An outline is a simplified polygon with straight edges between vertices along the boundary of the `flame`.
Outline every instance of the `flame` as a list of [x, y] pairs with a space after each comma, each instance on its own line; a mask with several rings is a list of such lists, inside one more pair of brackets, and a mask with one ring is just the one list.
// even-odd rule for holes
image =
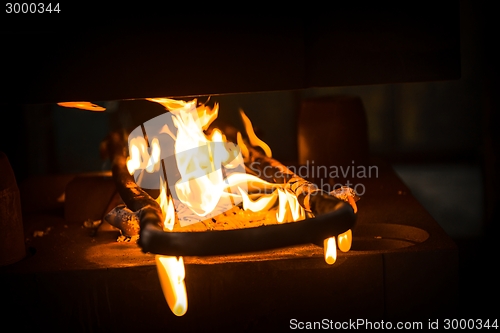
[[348, 196], [347, 199], [348, 199], [348, 203], [352, 206], [353, 210], [353, 211], [356, 215], [357, 211], [357, 206], [355, 200], [352, 196]]
[[177, 316], [183, 316], [187, 310], [187, 294], [184, 281], [185, 275], [185, 270], [182, 256], [178, 258], [169, 256], [156, 255], [155, 257], [159, 278], [164, 295], [168, 305], [172, 312]]
[[104, 111], [107, 109], [105, 108], [100, 106], [92, 103], [90, 102], [80, 101], [82, 102], [64, 102], [56, 103], [60, 106], [70, 108], [75, 108], [92, 111]]
[[287, 190], [278, 188], [279, 202], [279, 206], [276, 218], [279, 223], [287, 222], [291, 222], [305, 219], [305, 211], [303, 207], [299, 203], [297, 197]]
[[284, 204], [280, 204], [279, 207], [278, 211], [276, 215], [276, 218], [279, 223], [286, 222], [287, 214], [287, 197], [285, 191], [281, 189], [277, 189], [279, 196], [279, 202]]
[[159, 170], [160, 155], [161, 149], [160, 150], [159, 140], [156, 138], [154, 138], [151, 144], [152, 148], [151, 155], [148, 161], [146, 168], [145, 168], [147, 172], [152, 173]]
[[166, 185], [162, 181], [161, 187], [160, 194], [156, 200], [161, 208], [164, 219], [163, 224], [165, 229], [169, 231], [173, 230], [175, 223], [175, 210], [172, 198], [167, 195]]
[[141, 146], [136, 143], [137, 144], [132, 144], [131, 143], [129, 156], [127, 160], [127, 168], [130, 174], [133, 175], [136, 170], [140, 168], [141, 164], [141, 159], [140, 161], [141, 155]]
[[246, 160], [249, 156], [249, 150], [247, 146], [245, 144], [243, 140], [242, 136], [240, 132], [237, 132], [237, 143], [241, 150], [242, 155]]
[[338, 246], [339, 250], [343, 252], [347, 252], [350, 250], [352, 242], [352, 232], [350, 228], [349, 230], [344, 233], [338, 235]]
[[243, 206], [244, 210], [249, 210], [255, 212], [262, 211], [266, 211], [273, 207], [276, 201], [277, 197], [276, 192], [269, 194], [265, 194], [261, 195], [255, 200], [251, 200], [248, 194], [240, 188], [238, 186], [238, 190], [240, 191], [243, 201]]
[[[237, 145], [228, 141], [222, 131], [216, 128], [208, 135], [205, 132], [218, 115], [219, 105], [215, 104], [213, 109], [205, 105], [197, 106], [196, 98], [189, 102], [164, 98], [148, 99], [161, 104], [170, 111], [173, 127], [164, 126], [158, 134], [168, 134], [174, 141], [174, 148], [176, 163], [180, 177], [172, 187], [177, 199], [189, 209], [191, 214], [182, 219], [181, 226], [201, 221], [200, 219], [212, 217], [230, 209], [241, 202], [244, 210], [259, 211], [271, 209], [279, 197], [279, 222], [290, 222], [305, 218], [305, 212], [293, 194], [288, 192], [274, 190], [285, 185], [272, 184], [245, 172], [244, 157], [248, 157], [249, 153], [240, 133], [237, 134]], [[144, 138], [138, 137], [130, 141], [131, 149], [130, 158], [127, 164], [131, 173], [140, 168], [144, 168], [148, 172], [157, 171], [157, 163], [161, 156], [158, 140], [153, 139], [151, 148], [147, 148]], [[271, 149], [255, 135], [251, 123], [242, 110], [240, 110], [251, 145], [258, 145], [265, 151], [266, 155], [271, 156]], [[249, 190], [255, 190], [261, 194], [251, 199]], [[169, 208], [166, 198], [162, 197], [163, 209]], [[170, 230], [171, 222], [166, 224]], [[150, 132], [147, 137], [153, 137]]]
[[[182, 210], [182, 218], [178, 219], [181, 227], [218, 215], [241, 203], [243, 209], [255, 212], [273, 209], [278, 201], [276, 222], [280, 223], [296, 221], [306, 218], [305, 211], [293, 193], [285, 189], [286, 184], [272, 184], [246, 172], [244, 157], [249, 158], [249, 151], [240, 133], [237, 133], [237, 144], [228, 141], [223, 132], [216, 128], [209, 134], [204, 133], [217, 117], [219, 108], [216, 102], [213, 108], [204, 105], [197, 106], [197, 100], [185, 101], [166, 98], [155, 98], [147, 100], [163, 105], [169, 112], [170, 124], [161, 125], [156, 131], [146, 126], [129, 140], [129, 157], [127, 161], [127, 167], [130, 174], [135, 174], [137, 170], [144, 170], [148, 173], [154, 173], [160, 170], [163, 151], [161, 135], [166, 135], [172, 139], [173, 153], [177, 169], [176, 179], [170, 185], [171, 193], [175, 194], [176, 201], [167, 194], [167, 190], [163, 182], [160, 187], [160, 195], [157, 200], [165, 214], [164, 226], [166, 230], [174, 230], [176, 205], [183, 204], [187, 209]], [[268, 157], [272, 155], [271, 148], [255, 135], [251, 122], [242, 110], [240, 110], [250, 144], [261, 147]], [[141, 179], [149, 177], [142, 172], [137, 176]], [[147, 138], [151, 140], [148, 146]]]
[[[196, 123], [200, 126], [202, 130], [207, 130], [211, 123], [217, 118], [218, 114], [218, 104], [216, 103], [213, 109], [205, 105], [202, 105], [196, 108], [197, 99], [193, 99], [192, 101], [175, 100], [167, 98], [151, 98], [146, 100], [158, 103], [164, 106], [166, 109], [179, 115], [184, 111], [193, 110], [195, 107], [197, 116], [198, 117], [194, 118]], [[190, 115], [184, 119], [189, 119]]]
[[255, 133], [252, 124], [250, 120], [246, 115], [243, 110], [240, 109], [240, 114], [242, 118], [244, 125], [246, 131], [251, 145], [253, 146], [257, 146], [262, 148], [267, 157], [272, 157], [272, 152], [269, 146], [263, 141], [258, 138]]
[[327, 264], [331, 265], [335, 263], [337, 257], [336, 244], [335, 237], [331, 237], [324, 240], [324, 257]]
[[[196, 109], [196, 100], [173, 105], [168, 100], [161, 103], [167, 106], [173, 115], [173, 123], [177, 129], [175, 144], [176, 161], [181, 178], [175, 185], [175, 189], [178, 199], [190, 208], [192, 212], [199, 216], [206, 216], [215, 210], [224, 195], [225, 185], [222, 167], [234, 159], [234, 151], [226, 149], [225, 138], [220, 131], [214, 131], [211, 136], [206, 136], [204, 132], [216, 117], [218, 110], [218, 104], [212, 110], [205, 106]], [[231, 205], [227, 202], [220, 202], [225, 207]]]
[[[134, 174], [135, 170], [143, 169], [150, 173], [157, 172], [160, 167], [160, 160], [161, 150], [158, 138], [154, 138], [152, 142], [152, 148], [148, 149], [148, 145], [144, 137], [136, 137], [131, 139], [130, 144], [130, 149], [129, 156], [127, 160], [127, 168], [130, 174]], [[151, 154], [147, 151], [151, 149]]]

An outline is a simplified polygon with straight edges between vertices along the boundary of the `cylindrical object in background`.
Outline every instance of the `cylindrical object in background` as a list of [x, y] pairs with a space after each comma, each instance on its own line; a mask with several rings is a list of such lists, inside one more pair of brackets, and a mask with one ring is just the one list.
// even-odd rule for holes
[[24, 258], [26, 254], [20, 196], [14, 173], [7, 157], [3, 152], [0, 152], [0, 266], [11, 264]]
[[356, 96], [339, 95], [320, 97], [304, 100], [301, 106], [298, 123], [298, 139], [299, 165], [312, 165], [314, 160], [314, 166], [352, 166], [367, 165], [369, 156], [367, 121], [364, 108], [361, 99]]

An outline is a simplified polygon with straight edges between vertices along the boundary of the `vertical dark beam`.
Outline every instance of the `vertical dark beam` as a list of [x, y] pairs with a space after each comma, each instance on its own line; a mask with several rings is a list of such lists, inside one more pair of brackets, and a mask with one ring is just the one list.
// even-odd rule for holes
[[476, 107], [476, 117], [482, 121], [482, 157], [484, 196], [484, 210], [483, 231], [482, 238], [460, 241], [460, 305], [462, 317], [490, 317], [497, 316], [496, 308], [485, 305], [481, 305], [484, 295], [498, 294], [498, 283], [500, 276], [495, 267], [491, 265], [498, 251], [497, 240], [499, 230], [500, 186], [500, 134], [499, 129], [500, 121], [498, 97], [500, 86], [498, 79], [500, 53], [495, 42], [498, 38], [498, 13], [493, 4], [485, 2], [461, 1], [461, 9], [471, 14], [477, 40], [478, 61], [474, 65], [473, 70], [477, 71], [481, 80], [478, 84], [482, 92], [481, 98]]
[[498, 221], [500, 221], [500, 217], [498, 209], [500, 205], [500, 133], [499, 129], [500, 121], [498, 94], [500, 90], [500, 84], [498, 78], [498, 62], [500, 58], [500, 53], [494, 41], [497, 37], [498, 29], [497, 25], [498, 19], [498, 12], [494, 10], [492, 5], [484, 3], [481, 9], [482, 18], [477, 19], [483, 22], [483, 27], [484, 31], [483, 35], [485, 74], [484, 100], [485, 104], [483, 109], [484, 151], [485, 181], [486, 214], [485, 227], [486, 234], [493, 236], [498, 232]]

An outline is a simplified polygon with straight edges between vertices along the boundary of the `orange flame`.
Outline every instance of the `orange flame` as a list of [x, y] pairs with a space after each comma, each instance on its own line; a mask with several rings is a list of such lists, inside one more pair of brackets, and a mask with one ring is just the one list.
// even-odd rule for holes
[[253, 146], [257, 146], [263, 149], [263, 150], [267, 157], [272, 157], [272, 152], [269, 146], [263, 141], [257, 137], [254, 131], [252, 124], [250, 120], [246, 115], [243, 110], [240, 109], [240, 114], [242, 118], [244, 125], [246, 131], [251, 145]]
[[176, 316], [183, 316], [187, 310], [187, 294], [184, 281], [185, 275], [185, 271], [183, 257], [176, 258], [168, 256], [156, 255], [155, 259], [156, 261], [159, 278], [164, 295], [171, 310]]
[[92, 103], [90, 102], [80, 101], [82, 102], [64, 102], [56, 103], [60, 106], [70, 108], [76, 108], [84, 110], [95, 111], [101, 112], [106, 110], [106, 108], [100, 106]]
[[326, 263], [330, 265], [334, 264], [337, 258], [336, 244], [335, 237], [331, 237], [324, 240], [324, 255]]
[[343, 252], [347, 252], [350, 250], [352, 242], [352, 232], [350, 228], [349, 230], [344, 233], [338, 235], [338, 244], [339, 250]]
[[175, 210], [171, 196], [167, 196], [166, 186], [163, 181], [161, 187], [160, 194], [156, 200], [161, 208], [164, 220], [163, 223], [165, 230], [172, 231], [174, 227], [175, 223]]

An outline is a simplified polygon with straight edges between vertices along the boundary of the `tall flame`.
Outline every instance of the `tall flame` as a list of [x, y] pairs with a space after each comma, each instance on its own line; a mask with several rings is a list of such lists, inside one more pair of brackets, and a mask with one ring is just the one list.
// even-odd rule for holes
[[[297, 221], [305, 218], [305, 212], [294, 195], [285, 189], [283, 184], [272, 184], [245, 172], [244, 159], [249, 156], [249, 151], [240, 133], [237, 134], [237, 144], [228, 142], [224, 134], [216, 127], [208, 136], [205, 132], [217, 117], [219, 108], [218, 103], [212, 108], [205, 105], [197, 106], [197, 100], [186, 101], [163, 98], [148, 99], [160, 104], [170, 111], [171, 126], [165, 123], [158, 132], [149, 131], [147, 136], [151, 141], [149, 146], [144, 130], [129, 140], [130, 156], [126, 164], [131, 175], [140, 170], [153, 174], [159, 171], [163, 152], [161, 135], [167, 135], [173, 139], [175, 161], [179, 177], [169, 182], [176, 199], [187, 207], [190, 213], [182, 219], [181, 226], [197, 222], [204, 218], [210, 218], [230, 209], [241, 202], [243, 210], [258, 211], [271, 209], [278, 202], [276, 218], [278, 223]], [[268, 157], [272, 155], [271, 148], [255, 135], [251, 122], [244, 112], [240, 110], [250, 144], [261, 147]], [[164, 216], [171, 216], [175, 201], [168, 197], [166, 186], [162, 183], [160, 187], [160, 195], [158, 201], [163, 210], [170, 212]], [[165, 229], [172, 230], [175, 219], [165, 219]], [[249, 191], [257, 191], [258, 195], [253, 197]], [[146, 177], [142, 171], [138, 177]]]

